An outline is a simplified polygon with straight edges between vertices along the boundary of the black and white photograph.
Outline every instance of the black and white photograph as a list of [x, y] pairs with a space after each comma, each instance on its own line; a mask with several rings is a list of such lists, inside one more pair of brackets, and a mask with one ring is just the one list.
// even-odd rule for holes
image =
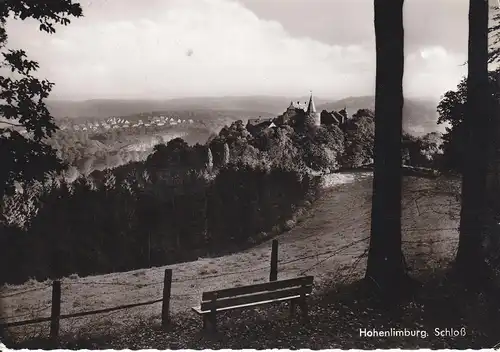
[[0, 345], [2, 350], [249, 350], [500, 349], [500, 0], [0, 0]]

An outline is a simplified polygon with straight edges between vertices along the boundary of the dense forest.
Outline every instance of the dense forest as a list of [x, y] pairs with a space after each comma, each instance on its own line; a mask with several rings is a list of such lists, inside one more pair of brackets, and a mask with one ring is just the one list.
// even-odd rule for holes
[[[316, 197], [320, 178], [311, 175], [311, 171], [331, 172], [344, 168], [352, 169], [371, 163], [373, 158], [374, 121], [371, 110], [360, 110], [350, 118], [342, 128], [334, 125], [311, 128], [299, 128], [286, 125], [250, 132], [240, 120], [225, 127], [205, 144], [190, 145], [180, 138], [157, 144], [151, 154], [142, 160], [130, 160], [126, 165], [80, 174], [73, 183], [61, 175], [51, 174], [45, 182], [35, 182], [26, 186], [23, 191], [5, 199], [3, 213], [5, 223], [1, 240], [3, 269], [15, 263], [17, 270], [4, 272], [7, 282], [22, 282], [32, 277], [40, 280], [72, 274], [86, 275], [119, 271], [172, 263], [208, 255], [214, 255], [248, 246], [294, 226], [297, 218]], [[436, 141], [429, 136], [418, 138], [407, 135], [405, 139], [406, 162], [430, 167], [440, 156]]]

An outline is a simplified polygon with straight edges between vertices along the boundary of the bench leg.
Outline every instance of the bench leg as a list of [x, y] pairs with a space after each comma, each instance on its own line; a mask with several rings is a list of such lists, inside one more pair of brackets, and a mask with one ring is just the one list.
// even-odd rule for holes
[[300, 304], [302, 316], [303, 322], [306, 323], [308, 322], [308, 306], [307, 304], [306, 297], [302, 297], [300, 300]]
[[295, 316], [296, 310], [296, 301], [297, 300], [294, 299], [290, 300], [290, 316], [293, 317]]
[[214, 313], [210, 313], [209, 317], [211, 328], [212, 331], [215, 332], [217, 331], [216, 320], [216, 314]]
[[209, 313], [203, 315], [203, 330], [208, 331], [216, 331], [216, 318], [215, 314]]

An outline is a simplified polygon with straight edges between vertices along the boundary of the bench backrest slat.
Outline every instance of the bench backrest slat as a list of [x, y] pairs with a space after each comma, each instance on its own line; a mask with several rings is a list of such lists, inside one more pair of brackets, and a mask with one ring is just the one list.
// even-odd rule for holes
[[264, 292], [260, 292], [248, 295], [236, 297], [222, 299], [218, 299], [214, 301], [202, 302], [201, 305], [201, 310], [206, 311], [210, 310], [215, 307], [216, 309], [221, 308], [243, 305], [256, 302], [260, 302], [265, 301], [294, 296], [298, 296], [302, 294], [310, 294], [312, 291], [312, 285], [304, 285], [304, 286], [288, 288], [283, 289], [274, 291]]
[[302, 277], [291, 279], [263, 283], [226, 289], [204, 292], [202, 295], [202, 301], [211, 301], [217, 294], [217, 299], [242, 295], [260, 292], [264, 291], [268, 291], [280, 289], [305, 285], [312, 285], [314, 277], [312, 276], [305, 276]]

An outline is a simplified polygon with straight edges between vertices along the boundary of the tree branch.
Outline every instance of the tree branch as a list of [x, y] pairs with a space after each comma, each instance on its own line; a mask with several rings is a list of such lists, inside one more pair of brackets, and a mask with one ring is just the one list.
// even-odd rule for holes
[[12, 123], [7, 121], [0, 121], [0, 124], [3, 124], [1, 123], [17, 127], [24, 127], [23, 125], [19, 124]]

